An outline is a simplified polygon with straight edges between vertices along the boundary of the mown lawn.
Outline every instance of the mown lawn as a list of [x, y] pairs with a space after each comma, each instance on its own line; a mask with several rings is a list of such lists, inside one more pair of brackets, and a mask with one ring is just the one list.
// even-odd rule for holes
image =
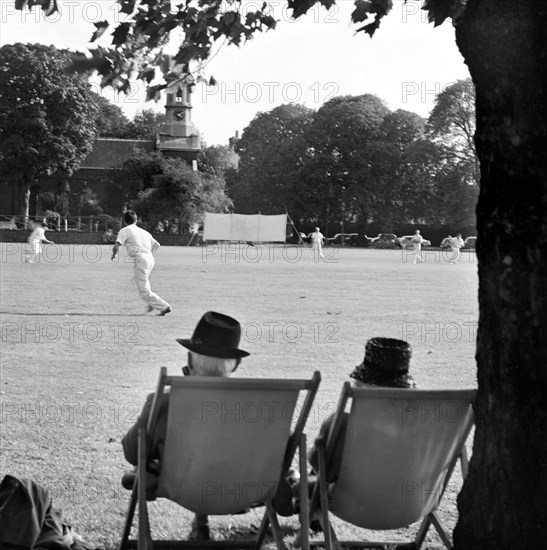
[[[132, 280], [132, 266], [122, 257], [116, 264], [110, 261], [110, 248], [99, 246], [50, 246], [39, 264], [23, 264], [20, 244], [1, 243], [1, 307], [2, 343], [0, 436], [1, 440], [0, 473], [28, 477], [46, 485], [67, 519], [84, 538], [107, 548], [114, 548], [119, 540], [129, 495], [118, 482], [126, 469], [119, 440], [137, 416], [146, 394], [154, 389], [160, 366], [166, 366], [170, 374], [179, 374], [187, 353], [174, 339], [190, 337], [200, 316], [209, 309], [235, 316], [244, 327], [241, 347], [251, 352], [236, 374], [246, 377], [307, 377], [319, 369], [323, 378], [306, 430], [311, 443], [325, 417], [331, 413], [347, 376], [362, 359], [366, 340], [376, 335], [407, 339], [413, 346], [411, 370], [419, 388], [463, 388], [476, 386], [474, 356], [477, 319], [477, 263], [473, 253], [464, 253], [461, 264], [451, 265], [441, 251], [427, 251], [424, 265], [412, 265], [407, 254], [396, 250], [326, 249], [326, 262], [316, 263], [308, 248], [218, 246], [160, 249], [151, 282], [154, 290], [173, 305], [173, 313], [163, 317], [145, 314]], [[155, 503], [152, 522], [156, 536], [186, 537], [191, 514], [170, 503]], [[260, 509], [245, 515], [212, 518], [213, 533], [237, 537], [260, 522]], [[460, 486], [457, 479], [450, 487], [440, 512], [451, 528], [456, 520], [455, 497]], [[296, 519], [281, 519], [287, 545], [292, 548], [297, 526]], [[441, 541], [430, 532], [427, 548], [435, 548]], [[355, 535], [351, 528], [340, 525], [343, 538]]]

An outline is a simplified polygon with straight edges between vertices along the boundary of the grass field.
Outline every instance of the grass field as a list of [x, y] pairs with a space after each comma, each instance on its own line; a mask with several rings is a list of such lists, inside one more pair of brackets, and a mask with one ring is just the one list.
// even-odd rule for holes
[[[151, 281], [153, 289], [171, 304], [174, 312], [164, 317], [146, 315], [132, 280], [132, 266], [123, 255], [118, 262], [111, 262], [109, 247], [82, 245], [47, 246], [39, 264], [22, 263], [22, 244], [1, 243], [1, 313], [2, 333], [1, 400], [1, 477], [7, 474], [31, 478], [47, 486], [65, 516], [83, 538], [112, 549], [119, 540], [129, 495], [118, 483], [127, 467], [121, 451], [120, 440], [137, 416], [146, 394], [154, 389], [160, 366], [166, 366], [170, 374], [179, 374], [187, 353], [174, 339], [190, 337], [200, 316], [209, 309], [235, 316], [243, 326], [242, 348], [252, 352], [237, 371], [239, 376], [302, 378], [320, 369], [323, 379], [306, 430], [312, 440], [324, 418], [332, 412], [343, 382], [363, 357], [366, 340], [376, 335], [403, 338], [413, 345], [411, 371], [419, 388], [463, 388], [476, 386], [474, 355], [478, 308], [477, 262], [474, 253], [465, 252], [459, 265], [449, 264], [443, 251], [425, 251], [425, 264], [412, 265], [409, 254], [396, 250], [327, 249], [325, 262], [315, 262], [308, 248], [218, 246], [160, 249]], [[170, 503], [155, 503], [152, 519], [156, 536], [185, 537], [189, 529], [190, 514]], [[260, 509], [247, 515], [212, 518], [212, 531], [235, 537], [260, 521]], [[454, 482], [440, 512], [452, 528], [456, 518], [454, 499], [460, 484]], [[296, 519], [281, 519], [289, 547], [296, 535]], [[430, 532], [427, 548], [435, 548], [441, 541]], [[342, 534], [351, 535], [349, 527], [342, 527]]]

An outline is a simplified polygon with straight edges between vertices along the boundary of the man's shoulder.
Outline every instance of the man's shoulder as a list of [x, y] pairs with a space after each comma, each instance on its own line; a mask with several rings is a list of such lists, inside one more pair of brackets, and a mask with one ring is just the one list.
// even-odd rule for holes
[[139, 226], [135, 225], [136, 231], [142, 235], [144, 235], [153, 240], [153, 238], [151, 234], [145, 229]]

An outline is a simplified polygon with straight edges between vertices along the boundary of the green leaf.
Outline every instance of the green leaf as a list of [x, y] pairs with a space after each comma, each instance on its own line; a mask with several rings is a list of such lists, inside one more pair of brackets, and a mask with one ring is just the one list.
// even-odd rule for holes
[[270, 29], [275, 29], [277, 22], [272, 16], [266, 15], [261, 18], [261, 23]]
[[288, 0], [288, 7], [294, 11], [292, 15], [295, 19], [307, 13], [308, 10], [313, 7], [317, 0]]
[[317, 3], [321, 4], [323, 6], [328, 10], [334, 5], [336, 4], [336, 0], [288, 0], [288, 7], [293, 10], [293, 18], [297, 19], [299, 17], [307, 13], [307, 11], [311, 8]]
[[448, 18], [452, 18], [452, 20], [456, 20], [463, 12], [466, 6], [467, 0], [425, 0], [422, 9], [428, 12], [428, 18], [430, 22], [433, 22], [435, 27], [440, 25]]
[[186, 64], [195, 59], [198, 59], [202, 57], [206, 57], [207, 52], [207, 48], [201, 48], [197, 46], [193, 45], [183, 45], [179, 50], [174, 58], [175, 62], [182, 64]]
[[156, 102], [160, 100], [161, 98], [161, 91], [165, 89], [167, 85], [157, 85], [153, 86], [149, 86], [147, 89], [146, 97], [146, 101], [153, 100]]
[[[356, 0], [355, 2], [356, 8], [352, 14], [352, 20], [355, 22], [360, 22], [365, 21], [369, 14], [374, 14], [374, 18], [372, 22], [357, 29], [356, 33], [363, 31], [372, 37], [376, 30], [379, 28], [382, 18], [386, 16], [392, 8], [393, 4], [392, 0], [370, 0], [368, 3], [363, 0]], [[355, 15], [359, 19], [354, 19]]]
[[231, 12], [226, 13], [221, 17], [220, 22], [220, 30], [225, 34], [229, 34], [234, 24], [236, 24], [240, 19], [239, 13], [229, 11]]
[[351, 15], [353, 22], [361, 22], [365, 21], [372, 12], [373, 14], [372, 3], [367, 0], [355, 0], [354, 5], [355, 3], [355, 8]]
[[109, 25], [107, 21], [100, 21], [102, 22], [94, 23], [94, 26], [98, 29], [94, 32], [90, 40], [92, 42], [93, 42], [101, 37], [104, 33], [108, 27]]
[[117, 3], [121, 5], [120, 10], [123, 13], [129, 14], [133, 13], [133, 12], [135, 8], [136, 0], [117, 0]]
[[131, 28], [131, 25], [128, 23], [120, 23], [117, 27], [112, 34], [113, 37], [112, 44], [116, 46], [121, 46], [125, 44], [127, 40], [128, 35]]
[[59, 11], [58, 9], [57, 0], [15, 0], [15, 8], [20, 11], [24, 9], [26, 5], [30, 11], [34, 6], [40, 6], [46, 17], [54, 14]]
[[155, 68], [153, 67], [148, 66], [141, 71], [138, 76], [138, 79], [144, 80], [148, 83], [149, 83], [154, 79], [155, 75]]

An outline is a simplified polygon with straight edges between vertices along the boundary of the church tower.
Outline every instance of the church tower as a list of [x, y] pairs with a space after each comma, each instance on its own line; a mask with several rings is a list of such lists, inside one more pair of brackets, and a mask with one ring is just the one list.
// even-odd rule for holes
[[181, 158], [187, 161], [197, 171], [197, 160], [198, 154], [201, 148], [201, 140], [198, 130], [191, 120], [191, 112], [192, 108], [191, 99], [193, 84], [182, 84], [175, 93], [167, 93], [167, 101], [165, 106], [166, 112], [166, 122], [161, 125], [157, 138], [157, 148], [163, 155], [168, 156]]

